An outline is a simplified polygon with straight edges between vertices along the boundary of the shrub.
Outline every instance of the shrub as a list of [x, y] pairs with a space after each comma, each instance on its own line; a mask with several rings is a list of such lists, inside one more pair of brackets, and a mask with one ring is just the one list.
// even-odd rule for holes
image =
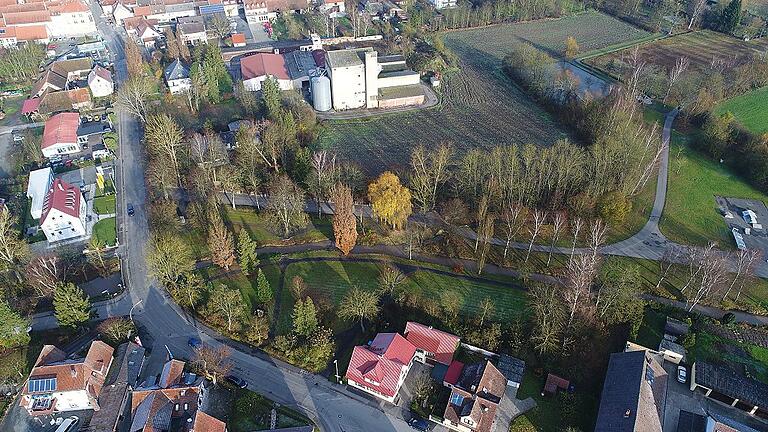
[[736, 317], [735, 318], [735, 314], [731, 312], [726, 312], [720, 320], [721, 325], [728, 325], [734, 322]]
[[622, 223], [632, 209], [632, 203], [621, 192], [614, 191], [603, 195], [598, 204], [598, 213], [602, 219], [606, 221], [610, 225], [618, 225]]

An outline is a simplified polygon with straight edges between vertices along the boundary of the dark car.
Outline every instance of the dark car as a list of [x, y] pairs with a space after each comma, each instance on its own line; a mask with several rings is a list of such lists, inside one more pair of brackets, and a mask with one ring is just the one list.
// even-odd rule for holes
[[427, 421], [423, 419], [417, 418], [412, 418], [408, 423], [411, 428], [421, 431], [426, 431], [429, 429], [429, 425]]
[[202, 342], [199, 338], [195, 337], [190, 337], [188, 340], [188, 345], [193, 348], [199, 348], [202, 346]]
[[129, 216], [133, 216], [135, 212], [133, 205], [129, 203], [127, 206], [127, 212]]
[[233, 375], [228, 375], [224, 378], [234, 385], [242, 389], [246, 389], [247, 387], [247, 382], [243, 379]]

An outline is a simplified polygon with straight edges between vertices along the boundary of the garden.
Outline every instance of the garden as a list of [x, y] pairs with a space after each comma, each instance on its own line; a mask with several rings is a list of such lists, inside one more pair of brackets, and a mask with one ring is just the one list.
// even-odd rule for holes
[[112, 217], [100, 220], [93, 226], [93, 236], [102, 244], [110, 246], [115, 246], [117, 242], [116, 221], [116, 217]]

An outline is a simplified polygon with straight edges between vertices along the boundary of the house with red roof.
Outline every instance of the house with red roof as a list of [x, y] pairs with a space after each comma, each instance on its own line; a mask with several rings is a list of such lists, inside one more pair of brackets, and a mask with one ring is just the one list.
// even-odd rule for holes
[[42, 154], [47, 158], [56, 157], [80, 152], [82, 149], [78, 141], [77, 131], [80, 124], [80, 114], [71, 112], [67, 112], [54, 115], [45, 122], [44, 130], [41, 145]]
[[114, 84], [111, 72], [105, 68], [97, 64], [88, 75], [88, 85], [94, 97], [105, 97], [111, 95], [114, 91]]
[[52, 345], [45, 345], [38, 357], [28, 379], [27, 383], [22, 389], [22, 395], [19, 403], [33, 416], [80, 410], [99, 410], [99, 405], [97, 401], [112, 363], [113, 348], [101, 341], [94, 341], [89, 348], [85, 358], [71, 359], [63, 351]]
[[443, 331], [435, 329], [433, 327], [414, 322], [407, 322], [405, 330], [405, 338], [416, 347], [416, 354], [415, 359], [420, 362], [426, 364], [434, 364], [439, 363], [447, 366], [451, 364], [454, 353], [461, 343], [459, 337]]
[[355, 346], [346, 374], [347, 382], [351, 386], [391, 403], [395, 403], [398, 397], [398, 393], [412, 365], [416, 347], [405, 338], [397, 333], [379, 333], [368, 346]]
[[[491, 362], [487, 361], [470, 365], [463, 367], [451, 389], [449, 400], [444, 412], [442, 424], [452, 430], [460, 432], [491, 432], [496, 421], [497, 410], [506, 393], [507, 380], [500, 370]], [[498, 430], [508, 430], [509, 426], [506, 421]]]
[[56, 178], [52, 184], [44, 200], [40, 226], [50, 243], [86, 236], [86, 202], [79, 188]]
[[263, 82], [268, 78], [276, 79], [281, 90], [290, 90], [294, 88], [284, 57], [280, 54], [262, 53], [252, 55], [242, 58], [240, 63], [241, 75], [245, 89], [249, 91], [260, 91]]
[[240, 33], [233, 33], [231, 36], [231, 40], [233, 48], [234, 47], [242, 47], [246, 46], [246, 39], [244, 34]]

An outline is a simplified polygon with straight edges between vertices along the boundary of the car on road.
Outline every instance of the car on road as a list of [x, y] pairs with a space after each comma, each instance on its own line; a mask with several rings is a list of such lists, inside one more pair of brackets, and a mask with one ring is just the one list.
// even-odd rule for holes
[[127, 203], [127, 213], [129, 216], [133, 216], [135, 213], [135, 211], [133, 206], [130, 202], [128, 205]]
[[685, 367], [683, 366], [678, 366], [677, 371], [677, 380], [681, 383], [686, 383], [687, 379], [687, 371]]
[[408, 423], [410, 427], [416, 430], [422, 431], [426, 431], [429, 429], [429, 425], [427, 421], [423, 419], [414, 417]]
[[247, 382], [243, 379], [233, 375], [227, 375], [225, 378], [227, 381], [238, 387], [242, 389], [246, 389], [247, 387]]
[[190, 337], [188, 340], [188, 345], [193, 348], [199, 348], [202, 346], [202, 342], [199, 338], [195, 337]]
[[19, 142], [24, 140], [24, 136], [20, 134], [16, 133], [14, 133], [13, 136], [13, 141], [15, 142]]

